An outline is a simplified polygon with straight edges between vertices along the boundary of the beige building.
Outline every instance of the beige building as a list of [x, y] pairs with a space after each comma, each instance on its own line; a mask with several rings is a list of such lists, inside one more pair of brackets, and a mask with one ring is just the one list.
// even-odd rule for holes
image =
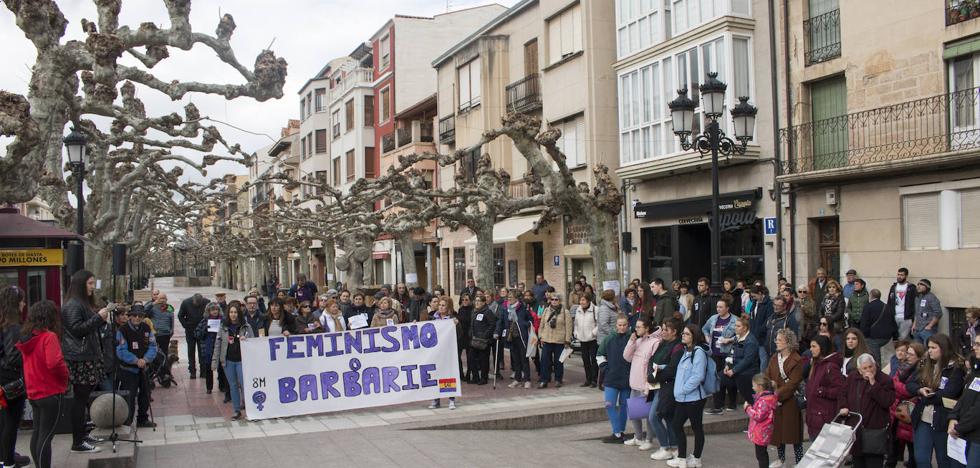
[[[612, 167], [617, 166], [616, 86], [611, 67], [615, 59], [615, 22], [613, 2], [605, 0], [522, 0], [434, 60], [438, 78], [438, 141], [444, 152], [468, 147], [477, 142], [485, 130], [500, 126], [501, 117], [511, 110], [537, 114], [545, 124], [562, 129], [563, 136], [558, 145], [568, 156], [568, 163], [578, 180], [591, 182], [591, 168], [600, 162]], [[594, 285], [593, 268], [584, 228], [569, 218], [535, 231], [537, 215], [535, 210], [498, 222], [494, 229], [494, 284], [500, 286], [524, 282], [530, 285], [536, 274], [543, 274], [546, 280], [560, 291], [566, 291], [570, 279], [583, 275]], [[464, 228], [456, 232], [440, 227], [441, 247], [439, 281], [449, 291], [458, 292], [476, 271], [475, 234]], [[511, 190], [516, 197], [528, 193], [523, 179], [527, 163], [505, 136], [483, 147], [481, 152], [489, 154], [495, 167], [508, 171], [512, 177]], [[440, 169], [437, 178], [444, 187], [453, 185], [456, 167]], [[471, 179], [478, 153], [468, 155], [461, 164]]]
[[788, 233], [789, 271], [795, 281], [804, 282], [821, 265], [836, 277], [851, 268], [886, 296], [898, 267], [908, 267], [911, 279], [930, 278], [934, 291], [948, 310], [941, 329], [963, 323], [963, 308], [978, 304], [980, 248], [980, 110], [977, 90], [980, 85], [980, 12], [972, 1], [930, 2], [903, 0], [888, 3], [811, 0], [789, 2], [788, 24], [782, 24], [789, 42], [781, 45], [779, 79], [785, 83], [790, 105], [785, 106], [780, 146], [786, 165], [780, 178], [789, 192], [782, 229]]
[[624, 264], [627, 278], [686, 280], [693, 284], [701, 277], [710, 278], [711, 156], [683, 149], [673, 131], [668, 103], [677, 97], [676, 89], [690, 88], [689, 97], [697, 102], [693, 134], [699, 134], [707, 123], [702, 111], [698, 88], [709, 72], [718, 72], [718, 79], [727, 84], [725, 112], [718, 122], [725, 133], [734, 139], [730, 110], [745, 96], [759, 109], [753, 139], [742, 155], [719, 156], [719, 174], [721, 251], [720, 264], [721, 279], [761, 280], [775, 285], [779, 270], [776, 238], [764, 234], [764, 219], [775, 215], [773, 155], [774, 140], [772, 89], [767, 0], [745, 0], [644, 2], [616, 0], [617, 60], [614, 66], [618, 81], [619, 127], [618, 173], [626, 188], [626, 198], [631, 207], [624, 218], [623, 233], [629, 233]]

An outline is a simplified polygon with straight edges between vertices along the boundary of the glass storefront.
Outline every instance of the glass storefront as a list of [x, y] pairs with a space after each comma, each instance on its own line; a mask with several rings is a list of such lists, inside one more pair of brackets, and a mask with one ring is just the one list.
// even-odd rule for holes
[[[707, 223], [645, 228], [641, 229], [641, 245], [640, 254], [642, 258], [641, 272], [643, 280], [649, 281], [655, 278], [660, 278], [669, 283], [675, 279], [685, 280], [693, 284], [700, 277], [710, 277], [711, 268], [710, 259], [710, 231]], [[722, 232], [720, 264], [722, 278], [729, 278], [743, 279], [750, 282], [756, 279], [764, 279], [764, 236], [761, 220], [757, 219], [752, 223]]]

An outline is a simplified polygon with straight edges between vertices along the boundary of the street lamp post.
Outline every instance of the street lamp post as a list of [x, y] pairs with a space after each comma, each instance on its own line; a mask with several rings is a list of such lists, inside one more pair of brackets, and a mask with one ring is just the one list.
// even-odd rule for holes
[[[77, 181], [76, 190], [77, 207], [76, 212], [76, 231], [80, 238], [84, 235], [84, 207], [83, 184], [85, 173], [86, 146], [87, 141], [84, 135], [74, 129], [62, 140], [67, 150], [70, 167]], [[72, 257], [74, 261], [72, 274], [76, 271], [84, 269], [84, 245], [82, 240], [78, 239], [69, 246], [73, 252]]]
[[758, 109], [748, 103], [748, 97], [738, 96], [739, 103], [731, 112], [734, 125], [734, 136], [738, 143], [726, 136], [718, 121], [724, 114], [726, 84], [717, 79], [717, 72], [709, 72], [704, 83], [699, 86], [702, 102], [702, 109], [707, 120], [703, 133], [696, 135], [689, 141], [692, 131], [694, 112], [698, 104], [687, 96], [688, 88], [678, 90], [678, 97], [669, 103], [674, 132], [680, 139], [681, 146], [685, 150], [696, 149], [702, 156], [711, 155], [712, 186], [710, 229], [711, 280], [710, 293], [717, 298], [721, 295], [719, 206], [719, 174], [718, 159], [719, 153], [729, 157], [733, 154], [744, 154], [748, 143], [753, 139], [754, 121]]

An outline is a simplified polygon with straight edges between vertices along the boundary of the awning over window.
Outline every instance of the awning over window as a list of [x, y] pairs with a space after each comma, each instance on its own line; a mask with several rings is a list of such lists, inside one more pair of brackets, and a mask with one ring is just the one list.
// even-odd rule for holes
[[[494, 244], [501, 243], [518, 241], [518, 237], [534, 229], [535, 224], [539, 217], [537, 214], [530, 216], [525, 216], [508, 218], [495, 224], [493, 228], [493, 240]], [[465, 241], [464, 244], [477, 244], [477, 237], [474, 236]]]

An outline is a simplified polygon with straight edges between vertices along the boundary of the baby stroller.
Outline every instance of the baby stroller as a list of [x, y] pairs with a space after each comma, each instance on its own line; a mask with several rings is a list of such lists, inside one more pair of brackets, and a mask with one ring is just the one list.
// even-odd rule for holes
[[147, 367], [147, 376], [148, 384], [151, 390], [154, 388], [157, 383], [164, 388], [168, 388], [172, 385], [178, 385], [174, 378], [171, 370], [173, 364], [178, 361], [178, 357], [176, 353], [167, 353], [166, 355], [158, 352], [153, 360]]
[[[848, 416], [838, 416], [830, 423], [824, 425], [820, 432], [807, 451], [800, 463], [795, 466], [799, 468], [836, 468], [844, 466], [852, 447], [856, 440], [857, 431], [864, 419], [859, 413], [850, 412]], [[846, 424], [846, 420], [851, 416], [858, 416], [858, 422], [853, 427]]]

